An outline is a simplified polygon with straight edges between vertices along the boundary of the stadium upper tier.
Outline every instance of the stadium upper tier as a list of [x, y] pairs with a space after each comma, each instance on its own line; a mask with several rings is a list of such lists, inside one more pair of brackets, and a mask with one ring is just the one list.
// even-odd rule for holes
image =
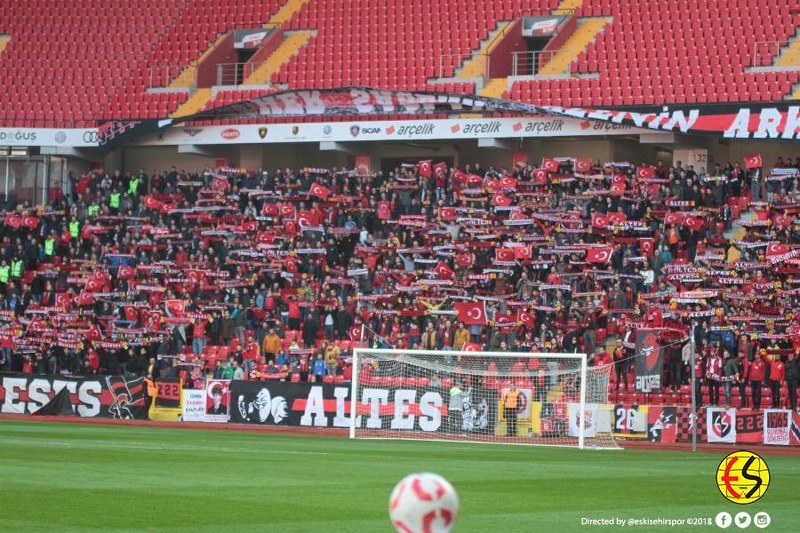
[[[183, 114], [237, 100], [234, 85], [244, 85], [243, 95], [262, 94], [271, 87], [322, 88], [357, 85], [414, 90], [470, 91], [546, 105], [617, 106], [779, 100], [793, 98], [800, 68], [800, 43], [795, 42], [797, 29], [795, 0], [676, 0], [672, 2], [625, 0], [437, 0], [393, 0], [390, 4], [363, 0], [86, 0], [33, 0], [0, 3], [0, 126], [88, 126], [113, 118], [161, 118], [177, 113]], [[563, 15], [569, 22], [558, 27], [541, 55], [533, 54], [546, 42], [520, 38], [523, 17]], [[267, 27], [271, 32], [253, 56], [234, 49], [232, 31]], [[231, 78], [220, 64], [247, 63], [230, 69]]]

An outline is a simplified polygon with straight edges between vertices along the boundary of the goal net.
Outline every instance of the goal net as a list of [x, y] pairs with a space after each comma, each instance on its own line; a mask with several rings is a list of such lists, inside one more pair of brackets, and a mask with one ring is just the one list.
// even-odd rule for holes
[[611, 433], [610, 411], [608, 405], [608, 383], [611, 366], [587, 367], [586, 354], [476, 352], [470, 351], [404, 350], [359, 348], [354, 350], [352, 394], [357, 410], [351, 418], [350, 438], [416, 439], [559, 446], [617, 448]]

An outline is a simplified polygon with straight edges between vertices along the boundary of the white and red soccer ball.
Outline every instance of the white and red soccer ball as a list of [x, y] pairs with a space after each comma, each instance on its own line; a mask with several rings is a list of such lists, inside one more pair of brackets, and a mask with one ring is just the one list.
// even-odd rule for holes
[[401, 533], [448, 533], [453, 527], [457, 519], [459, 508], [459, 502], [457, 494], [452, 485], [445, 479], [437, 474], [427, 472], [411, 474], [402, 479], [394, 488], [389, 499], [389, 515], [395, 530]]

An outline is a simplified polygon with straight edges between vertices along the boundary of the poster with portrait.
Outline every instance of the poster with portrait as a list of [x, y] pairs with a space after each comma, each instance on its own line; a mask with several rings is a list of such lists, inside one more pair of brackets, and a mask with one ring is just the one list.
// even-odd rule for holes
[[206, 395], [205, 402], [206, 407], [205, 412], [205, 422], [219, 422], [223, 423], [228, 422], [229, 418], [230, 388], [230, 380], [207, 380], [205, 391]]

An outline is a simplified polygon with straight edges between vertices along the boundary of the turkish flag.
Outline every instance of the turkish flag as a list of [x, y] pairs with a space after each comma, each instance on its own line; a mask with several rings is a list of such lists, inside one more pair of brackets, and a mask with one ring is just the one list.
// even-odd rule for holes
[[215, 177], [212, 182], [212, 189], [225, 192], [230, 189], [230, 183], [227, 178], [221, 177]]
[[467, 175], [461, 170], [457, 168], [454, 168], [451, 174], [451, 178], [455, 181], [464, 184], [468, 183], [467, 182]]
[[455, 302], [454, 305], [457, 315], [459, 321], [467, 325], [487, 325], [487, 320], [485, 302]]
[[139, 314], [137, 309], [133, 306], [125, 306], [124, 311], [125, 319], [132, 322], [139, 322]]
[[309, 196], [315, 196], [325, 201], [331, 194], [331, 190], [317, 183], [311, 185], [309, 192]]
[[474, 264], [475, 260], [475, 255], [471, 252], [464, 252], [456, 255], [455, 260], [457, 266], [463, 269], [471, 268]]
[[299, 211], [297, 219], [298, 224], [301, 228], [310, 227], [314, 227], [319, 226], [320, 222], [320, 215], [318, 211], [312, 210], [303, 210]]
[[7, 213], [5, 219], [5, 225], [7, 225], [14, 229], [18, 229], [22, 224], [22, 217], [16, 214], [12, 213]]
[[348, 337], [350, 341], [361, 341], [363, 334], [363, 325], [352, 325], [348, 330]]
[[300, 228], [298, 224], [295, 220], [290, 219], [284, 221], [283, 227], [286, 234], [291, 236], [295, 236], [299, 234]]
[[442, 221], [451, 221], [457, 219], [456, 209], [453, 207], [440, 207], [439, 210], [439, 216]]
[[437, 278], [441, 280], [451, 280], [454, 274], [453, 270], [444, 262], [440, 261], [433, 270]]
[[543, 185], [547, 183], [547, 170], [543, 169], [544, 168], [540, 168], [534, 170], [533, 174], [535, 182], [539, 184], [544, 184]]
[[644, 256], [649, 257], [654, 257], [654, 251], [655, 238], [639, 238], [639, 245], [640, 251]]
[[775, 242], [771, 242], [767, 244], [766, 253], [766, 257], [776, 256], [785, 254], [789, 252], [789, 247], [785, 244]]
[[499, 190], [501, 185], [499, 179], [488, 178], [485, 183], [484, 187], [486, 191], [491, 192], [495, 192]]
[[238, 228], [245, 233], [255, 232], [258, 228], [258, 221], [253, 220], [242, 221]]
[[492, 196], [492, 203], [497, 206], [502, 206], [500, 207], [508, 206], [512, 203], [511, 199], [502, 193], [498, 192]]
[[377, 215], [380, 220], [389, 220], [391, 217], [391, 206], [389, 201], [379, 201], [378, 204]]
[[576, 158], [575, 163], [575, 172], [582, 173], [587, 173], [591, 171], [591, 158]]
[[518, 260], [523, 260], [532, 258], [532, 249], [531, 245], [522, 246], [513, 248], [514, 254], [514, 258]]
[[169, 300], [165, 302], [166, 309], [172, 316], [179, 317], [183, 316], [185, 312], [186, 302], [183, 300]]
[[700, 217], [696, 217], [690, 215], [685, 217], [683, 223], [693, 231], [697, 232], [701, 231], [704, 225], [704, 219]]
[[466, 180], [467, 186], [471, 187], [475, 187], [482, 186], [483, 182], [483, 178], [476, 174], [469, 174]]
[[517, 312], [517, 321], [526, 327], [531, 328], [535, 327], [535, 318], [533, 314], [526, 310], [518, 309]]
[[77, 295], [75, 300], [77, 307], [84, 307], [93, 305], [95, 302], [95, 298], [93, 294], [82, 291]]
[[165, 215], [169, 214], [170, 211], [176, 207], [173, 204], [169, 203], [162, 203], [160, 210], [161, 214]]
[[434, 165], [433, 164], [433, 168], [435, 175], [446, 175], [447, 171], [447, 167], [446, 163], [442, 162], [441, 162]]
[[278, 216], [280, 212], [279, 205], [274, 203], [264, 203], [262, 207], [261, 214], [268, 217], [274, 217]]
[[266, 231], [259, 231], [256, 237], [256, 241], [261, 244], [273, 244], [275, 237], [274, 233]]
[[609, 217], [601, 213], [594, 213], [592, 216], [592, 227], [603, 228], [609, 224]]
[[495, 261], [502, 261], [506, 262], [514, 260], [514, 248], [495, 248]]
[[501, 189], [504, 191], [514, 191], [517, 187], [518, 181], [510, 176], [505, 175], [501, 177], [500, 182]]
[[161, 328], [161, 321], [163, 317], [163, 312], [156, 310], [149, 310], [145, 308], [141, 312], [141, 322], [150, 330], [155, 331], [159, 331]]
[[593, 247], [587, 249], [586, 258], [587, 262], [592, 263], [608, 263], [610, 259], [613, 250], [612, 247]]
[[558, 172], [559, 166], [559, 162], [554, 159], [550, 158], [543, 158], [541, 166], [544, 170], [550, 173], [554, 173]]
[[157, 200], [154, 196], [150, 195], [146, 195], [144, 198], [144, 207], [147, 209], [158, 210], [162, 208], [163, 202]]
[[744, 157], [745, 169], [758, 169], [763, 167], [763, 162], [761, 154], [752, 154]]
[[687, 215], [686, 213], [682, 212], [670, 212], [665, 214], [664, 224], [678, 225], [682, 224]]
[[785, 214], [775, 214], [772, 219], [775, 226], [783, 229], [791, 227], [793, 221], [793, 217]]
[[86, 281], [84, 288], [85, 291], [90, 293], [101, 292], [104, 282], [93, 277], [89, 277]]
[[23, 216], [21, 222], [22, 226], [32, 230], [38, 227], [40, 221], [38, 217], [32, 216]]
[[478, 352], [482, 351], [482, 349], [481, 344], [468, 342], [463, 345], [462, 350], [463, 351], [474, 352]]
[[185, 273], [187, 280], [192, 283], [198, 283], [205, 280], [205, 274], [201, 270], [191, 269], [186, 269]]
[[294, 219], [295, 218], [296, 210], [294, 205], [287, 203], [279, 204], [279, 212], [282, 217]]
[[432, 174], [432, 160], [424, 160], [419, 162], [418, 166], [419, 170], [419, 175], [426, 178], [430, 178]]
[[135, 269], [127, 265], [123, 265], [118, 268], [117, 275], [118, 279], [130, 280], [135, 278]]
[[607, 216], [609, 223], [613, 225], [618, 225], [627, 220], [625, 213], [621, 212], [609, 212]]
[[87, 340], [92, 341], [100, 341], [102, 338], [102, 334], [98, 325], [94, 324], [86, 333], [85, 336]]
[[650, 179], [654, 178], [655, 174], [655, 167], [651, 166], [643, 166], [638, 168], [637, 172], [637, 176], [642, 179]]
[[64, 310], [69, 308], [73, 300], [73, 293], [62, 292], [64, 293], [56, 293], [55, 298], [55, 307]]

